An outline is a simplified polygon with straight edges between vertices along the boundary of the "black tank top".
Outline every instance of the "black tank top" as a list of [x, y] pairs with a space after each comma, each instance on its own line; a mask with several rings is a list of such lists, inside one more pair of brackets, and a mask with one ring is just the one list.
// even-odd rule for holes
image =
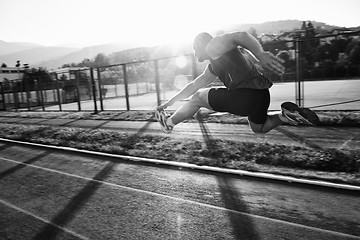
[[215, 60], [210, 59], [209, 70], [221, 80], [228, 89], [248, 88], [255, 89], [268, 89], [273, 85], [271, 81], [260, 73], [254, 64], [241, 53], [239, 49], [236, 48], [224, 54], [224, 55], [219, 58]]

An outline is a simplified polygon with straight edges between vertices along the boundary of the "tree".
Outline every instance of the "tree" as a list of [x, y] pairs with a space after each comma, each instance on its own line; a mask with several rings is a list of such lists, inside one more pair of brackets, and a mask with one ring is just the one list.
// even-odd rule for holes
[[314, 49], [316, 49], [317, 48], [319, 44], [319, 40], [315, 38], [316, 36], [316, 32], [314, 27], [312, 23], [310, 22], [307, 23], [309, 24], [305, 24], [305, 22], [303, 22], [302, 30], [306, 31], [305, 32], [304, 36], [301, 38], [304, 40], [303, 49], [303, 55], [306, 60], [309, 64], [311, 66], [315, 65], [314, 64]]
[[66, 68], [71, 67], [71, 64], [64, 64], [60, 67], [62, 68]]
[[66, 81], [68, 79], [66, 75], [64, 74], [61, 75], [59, 80], [62, 81]]
[[95, 67], [101, 67], [105, 66], [110, 65], [109, 62], [108, 58], [104, 55], [106, 54], [101, 53], [97, 55], [94, 60], [93, 65]]
[[347, 45], [345, 49], [345, 53], [349, 56], [350, 56], [352, 50], [358, 45], [360, 41], [356, 39], [351, 39]]
[[314, 60], [317, 62], [323, 63], [324, 62], [328, 62], [334, 60], [336, 60], [337, 56], [337, 55], [334, 51], [334, 49], [331, 44], [326, 43], [321, 45], [316, 48], [314, 56]]
[[24, 72], [23, 81], [27, 84], [32, 88], [34, 87], [35, 81], [36, 79], [38, 83], [43, 85], [45, 88], [47, 83], [52, 83], [53, 81], [50, 75], [45, 69], [41, 68], [37, 69], [36, 68], [32, 68]]
[[347, 49], [348, 44], [350, 43], [352, 39], [351, 38], [347, 39], [341, 38], [337, 38], [333, 40], [332, 39], [331, 43], [333, 46], [334, 50], [338, 53], [345, 53]]
[[92, 63], [90, 59], [89, 58], [84, 58], [86, 59], [82, 59], [84, 60], [76, 66], [78, 67], [91, 67], [92, 65]]
[[316, 33], [315, 29], [312, 23], [310, 22], [308, 22], [308, 23], [305, 30], [305, 36], [308, 38], [315, 37]]
[[350, 55], [350, 63], [356, 65], [360, 64], [360, 42], [351, 50]]
[[6, 68], [8, 66], [4, 63], [2, 63], [1, 67], [4, 68]]
[[305, 30], [304, 31], [306, 30], [306, 22], [304, 20], [302, 24], [301, 30]]
[[67, 67], [101, 67], [105, 66], [110, 65], [110, 62], [106, 55], [102, 53], [101, 53], [97, 55], [93, 61], [88, 58], [83, 59], [82, 62], [78, 63], [65, 64], [61, 67]]
[[295, 64], [295, 60], [293, 59], [291, 59], [289, 51], [281, 50], [283, 51], [280, 51], [277, 55], [280, 59], [284, 60], [284, 64], [283, 64], [285, 68], [285, 69], [289, 69], [294, 68]]

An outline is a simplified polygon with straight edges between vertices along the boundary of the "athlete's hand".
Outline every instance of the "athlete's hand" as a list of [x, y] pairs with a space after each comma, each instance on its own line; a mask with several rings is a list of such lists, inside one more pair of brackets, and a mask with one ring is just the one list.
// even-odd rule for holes
[[159, 111], [162, 111], [167, 108], [167, 107], [171, 105], [170, 101], [166, 101], [166, 102], [157, 107], [158, 112]]
[[261, 66], [280, 75], [284, 73], [285, 69], [283, 65], [284, 61], [281, 59], [275, 56], [270, 52], [263, 52], [259, 54], [258, 53], [257, 57], [260, 62]]
[[157, 107], [157, 111], [161, 112], [162, 111], [167, 107], [164, 107], [164, 105], [161, 105]]

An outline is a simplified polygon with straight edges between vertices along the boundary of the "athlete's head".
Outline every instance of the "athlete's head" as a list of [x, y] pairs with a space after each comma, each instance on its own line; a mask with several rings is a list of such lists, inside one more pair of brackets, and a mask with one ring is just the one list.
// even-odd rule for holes
[[206, 47], [207, 45], [213, 38], [210, 34], [206, 32], [202, 32], [196, 36], [194, 40], [193, 46], [195, 53], [195, 57], [199, 60], [197, 61], [202, 62], [208, 59], [210, 59], [209, 58], [206, 52]]

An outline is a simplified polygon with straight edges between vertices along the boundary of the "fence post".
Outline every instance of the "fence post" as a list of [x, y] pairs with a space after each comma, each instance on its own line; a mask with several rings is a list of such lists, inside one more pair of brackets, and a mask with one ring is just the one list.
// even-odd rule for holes
[[59, 84], [59, 80], [57, 78], [57, 74], [56, 76], [56, 83], [55, 81], [56, 85], [56, 89], [58, 101], [59, 107], [59, 111], [62, 111], [62, 102], [61, 104], [62, 100], [62, 97], [60, 93]]
[[81, 111], [81, 99], [80, 95], [79, 82], [79, 71], [78, 69], [75, 73], [75, 79], [76, 87], [76, 91], [78, 106], [78, 111]]
[[[93, 97], [94, 105], [94, 114], [98, 114], [97, 104], [96, 93], [96, 86], [94, 76], [93, 69], [91, 66], [90, 71], [91, 82], [92, 88]], [[100, 94], [101, 96], [101, 93]]]
[[126, 68], [126, 64], [121, 65], [123, 66], [123, 74], [124, 78], [125, 94], [126, 101], [127, 111], [131, 110], [130, 109], [129, 98], [128, 85], [127, 72]]
[[0, 82], [1, 95], [2, 99], [3, 109], [1, 110], [6, 111], [6, 106], [5, 95], [4, 91], [3, 82]]
[[[115, 97], [118, 97], [118, 85], [117, 87], [118, 83], [117, 85], [117, 78], [114, 82], [115, 92]], [[111, 80], [115, 79], [113, 77], [112, 76]]]
[[57, 102], [56, 101], [56, 83], [57, 85], [56, 81], [52, 81], [52, 89], [53, 103]]
[[29, 83], [29, 79], [25, 79], [26, 96], [26, 99], [28, 111], [32, 110], [31, 109], [31, 104], [30, 100], [31, 96]]
[[14, 105], [15, 111], [18, 111], [18, 97], [17, 88], [17, 84], [14, 80], [12, 83], [11, 81], [11, 86], [13, 95]]
[[154, 60], [155, 76], [155, 84], [157, 96], [157, 105], [159, 106], [161, 105], [160, 88], [159, 69], [158, 71], [158, 60], [156, 60], [158, 59]]
[[22, 78], [21, 82], [17, 83], [19, 84], [20, 95], [21, 99], [20, 103], [20, 107], [22, 102], [23, 104], [25, 102], [24, 99], [23, 92], [24, 94], [23, 87], [24, 83], [23, 85], [23, 80]]
[[45, 111], [45, 103], [43, 89], [43, 85], [40, 81], [39, 83], [40, 89], [39, 88], [40, 92], [40, 99], [42, 107], [42, 110]]
[[45, 104], [45, 106], [48, 101], [47, 91], [48, 87], [46, 83], [43, 83], [42, 86], [42, 90], [43, 94], [44, 104]]
[[38, 83], [37, 79], [34, 79], [35, 92], [36, 102], [36, 106], [40, 106], [39, 94]]
[[103, 95], [102, 97], [103, 91], [102, 93], [101, 79], [100, 68], [97, 68], [97, 74], [98, 82], [98, 86], [100, 94], [99, 93], [100, 105], [101, 111], [104, 111], [103, 102]]
[[296, 38], [295, 43], [295, 47], [296, 67], [296, 75], [295, 90], [295, 94], [296, 102], [301, 108], [304, 104], [303, 92], [304, 90], [303, 86], [302, 71], [301, 55], [302, 47], [302, 40], [301, 40], [298, 38]]

